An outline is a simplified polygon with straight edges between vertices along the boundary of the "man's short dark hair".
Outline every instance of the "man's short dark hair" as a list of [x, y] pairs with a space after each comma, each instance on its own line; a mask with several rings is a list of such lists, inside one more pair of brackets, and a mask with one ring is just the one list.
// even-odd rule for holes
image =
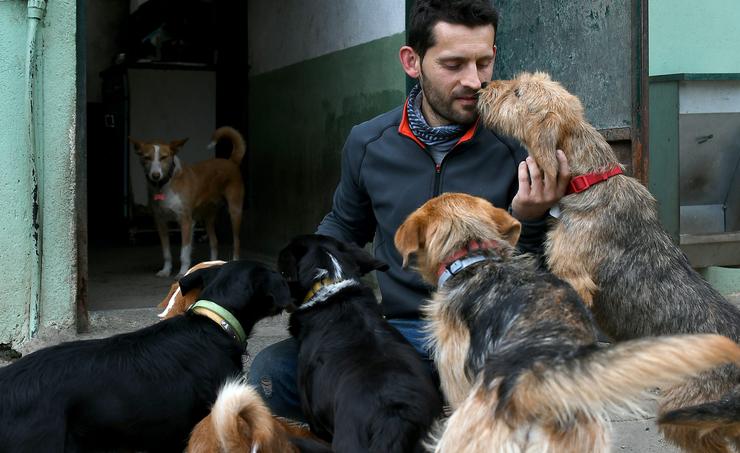
[[435, 45], [435, 38], [433, 32], [433, 28], [439, 21], [471, 27], [490, 25], [496, 30], [498, 23], [498, 11], [490, 4], [490, 0], [416, 0], [410, 14], [407, 38], [409, 46], [418, 54], [423, 57], [428, 49]]

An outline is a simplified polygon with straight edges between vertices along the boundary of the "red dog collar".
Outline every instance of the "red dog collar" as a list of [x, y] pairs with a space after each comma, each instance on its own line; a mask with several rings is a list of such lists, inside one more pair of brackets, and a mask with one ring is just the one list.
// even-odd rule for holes
[[501, 248], [500, 244], [498, 240], [488, 240], [480, 242], [474, 240], [469, 242], [465, 248], [460, 249], [448, 257], [445, 261], [441, 263], [438, 269], [438, 278], [447, 270], [450, 265], [473, 252], [481, 250], [496, 250]]
[[582, 192], [586, 190], [590, 187], [606, 180], [613, 176], [623, 173], [621, 166], [617, 165], [617, 166], [608, 171], [597, 173], [592, 173], [578, 176], [571, 179], [565, 195]]

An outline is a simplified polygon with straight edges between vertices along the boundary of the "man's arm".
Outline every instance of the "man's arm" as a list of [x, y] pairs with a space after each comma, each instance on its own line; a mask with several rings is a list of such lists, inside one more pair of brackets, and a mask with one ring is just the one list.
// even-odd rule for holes
[[353, 128], [345, 144], [342, 155], [340, 180], [334, 194], [332, 208], [317, 227], [317, 233], [327, 235], [348, 242], [353, 242], [362, 247], [373, 239], [376, 226], [376, 220], [373, 213], [370, 199], [361, 181], [361, 166], [365, 151], [364, 143], [358, 139], [356, 129]]

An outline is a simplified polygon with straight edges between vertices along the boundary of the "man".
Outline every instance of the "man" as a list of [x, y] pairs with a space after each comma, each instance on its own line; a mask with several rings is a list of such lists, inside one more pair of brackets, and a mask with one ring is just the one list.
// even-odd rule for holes
[[[563, 196], [570, 178], [568, 165], [562, 151], [557, 152], [560, 166], [557, 180], [546, 179], [519, 143], [477, 125], [476, 93], [492, 76], [496, 52], [495, 37], [498, 16], [487, 0], [417, 0], [411, 15], [407, 44], [400, 49], [399, 56], [405, 73], [419, 81], [404, 105], [353, 128], [343, 150], [340, 182], [334, 195], [332, 210], [322, 221], [317, 232], [362, 245], [373, 241], [375, 256], [390, 265], [389, 271], [377, 275], [385, 317], [428, 359], [419, 312], [420, 302], [429, 297], [431, 289], [414, 273], [403, 269], [393, 241], [395, 231], [408, 215], [430, 198], [445, 192], [463, 192], [486, 198], [496, 206], [507, 207], [523, 226], [519, 246], [524, 251], [540, 253], [547, 226], [547, 211]], [[301, 420], [295, 375], [297, 344], [292, 338], [268, 347], [255, 358], [248, 380], [258, 388], [275, 414]]]

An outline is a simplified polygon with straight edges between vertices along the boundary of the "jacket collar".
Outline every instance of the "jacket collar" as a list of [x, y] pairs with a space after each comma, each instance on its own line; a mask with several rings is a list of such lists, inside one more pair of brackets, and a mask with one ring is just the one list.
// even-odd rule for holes
[[[407, 97], [402, 110], [402, 118], [398, 130], [399, 134], [403, 135], [411, 139], [419, 145], [422, 149], [426, 149], [426, 145], [417, 137], [414, 134], [409, 123], [407, 110], [408, 106], [409, 98]], [[477, 131], [480, 119], [478, 118], [469, 129], [456, 143], [453, 148], [458, 146], [461, 144], [471, 140]]]

